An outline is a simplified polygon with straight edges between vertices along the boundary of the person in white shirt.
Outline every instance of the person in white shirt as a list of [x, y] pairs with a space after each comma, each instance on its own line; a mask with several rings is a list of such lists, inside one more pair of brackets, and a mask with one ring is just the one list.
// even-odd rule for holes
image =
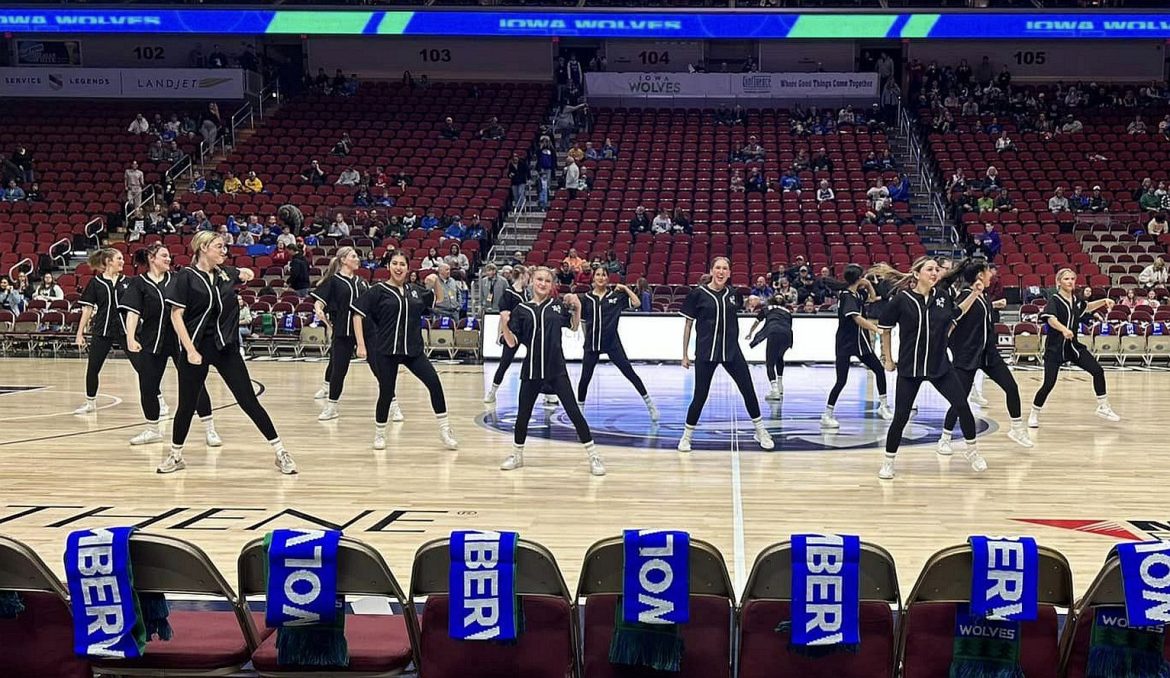
[[349, 237], [351, 230], [351, 226], [345, 221], [345, 217], [343, 213], [339, 212], [335, 215], [335, 220], [330, 225], [326, 235], [333, 237]]
[[340, 175], [335, 184], [345, 186], [356, 186], [361, 180], [360, 172], [351, 167], [347, 167]]
[[1170, 279], [1170, 269], [1166, 265], [1163, 257], [1158, 256], [1154, 262], [1143, 269], [1139, 275], [1139, 283], [1148, 287], [1165, 286]]
[[576, 199], [580, 181], [580, 169], [574, 159], [570, 158], [566, 165], [564, 173], [564, 184], [569, 193], [571, 199]]
[[880, 211], [879, 207], [889, 200], [889, 189], [885, 186], [880, 177], [875, 179], [874, 186], [867, 190], [866, 197], [874, 211]]
[[669, 233], [672, 227], [672, 222], [670, 217], [665, 209], [662, 209], [652, 222], [652, 229], [655, 234]]
[[835, 194], [827, 179], [821, 179], [816, 195], [818, 203], [835, 200]]
[[124, 182], [127, 200], [132, 203], [136, 208], [140, 206], [142, 193], [145, 181], [143, 172], [139, 168], [137, 161], [132, 161], [131, 167], [124, 171]]
[[128, 132], [135, 134], [144, 134], [150, 132], [150, 123], [140, 112], [131, 123], [128, 128]]
[[1048, 207], [1051, 212], [1056, 213], [1069, 211], [1070, 208], [1068, 199], [1064, 196], [1062, 187], [1057, 187], [1054, 192], [1054, 195], [1048, 200]]
[[1002, 131], [996, 142], [995, 146], [997, 153], [1002, 153], [1008, 151], [1016, 151], [1014, 143], [1009, 137], [1007, 131]]
[[56, 284], [52, 274], [46, 272], [42, 277], [42, 281], [36, 288], [31, 298], [51, 301], [64, 299], [64, 294], [62, 288]]
[[296, 243], [296, 236], [291, 231], [285, 230], [277, 237], [277, 245], [283, 245], [287, 248], [292, 248]]
[[250, 231], [245, 228], [240, 230], [239, 234], [235, 238], [235, 244], [239, 246], [250, 246], [255, 245], [255, 237]]

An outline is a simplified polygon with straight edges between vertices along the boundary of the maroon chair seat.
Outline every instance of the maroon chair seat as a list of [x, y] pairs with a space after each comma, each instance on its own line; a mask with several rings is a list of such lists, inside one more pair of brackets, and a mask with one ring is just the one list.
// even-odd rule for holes
[[715, 678], [731, 676], [730, 635], [732, 610], [728, 600], [719, 597], [692, 595], [690, 599], [690, 622], [681, 627], [684, 646], [680, 672], [659, 672], [640, 667], [611, 664], [609, 660], [609, 650], [614, 627], [618, 596], [613, 594], [596, 594], [588, 597], [585, 607], [584, 624], [583, 672], [584, 678], [647, 678], [651, 677], [696, 678]]
[[741, 613], [739, 678], [773, 678], [777, 676], [799, 676], [806, 678], [891, 678], [895, 651], [893, 614], [888, 603], [872, 601], [861, 601], [859, 612], [861, 645], [858, 652], [837, 654], [813, 659], [793, 652], [788, 648], [789, 634], [775, 632], [779, 622], [791, 620], [789, 601], [753, 600], [745, 604]]
[[[1086, 611], [1082, 622], [1077, 625], [1071, 645], [1068, 649], [1068, 658], [1066, 668], [1065, 678], [1086, 678], [1091, 636], [1096, 607], [1090, 607]], [[1163, 655], [1167, 661], [1170, 661], [1170, 643], [1163, 643]]]
[[427, 598], [421, 620], [421, 675], [431, 678], [464, 678], [470, 674], [468, 667], [475, 666], [475, 678], [565, 678], [572, 675], [574, 660], [570, 606], [566, 600], [545, 596], [522, 596], [524, 630], [517, 642], [511, 645], [479, 641], [462, 641], [451, 638], [448, 632], [449, 608], [447, 595], [432, 595]]
[[276, 635], [275, 631], [261, 644], [252, 657], [254, 667], [261, 672], [296, 671], [320, 671], [323, 675], [350, 672], [386, 672], [404, 669], [412, 662], [412, 649], [404, 617], [400, 615], [347, 615], [345, 622], [345, 632], [350, 658], [348, 669], [324, 669], [320, 667], [303, 667], [292, 665], [282, 665], [277, 662]]
[[91, 678], [92, 672], [88, 661], [75, 655], [73, 651], [73, 630], [72, 617], [66, 604], [55, 593], [41, 592], [23, 592], [21, 595], [25, 608], [15, 619], [0, 619], [0, 647], [6, 648], [0, 654], [0, 675], [27, 678]]
[[[947, 675], [953, 656], [953, 642], [958, 604], [945, 602], [924, 602], [910, 605], [904, 619], [905, 646], [903, 658], [903, 678], [936, 678]], [[1037, 621], [1021, 623], [1020, 660], [1023, 674], [1030, 678], [1057, 678], [1060, 656], [1058, 640], [1058, 621], [1055, 607], [1041, 604]]]
[[[148, 643], [145, 655], [139, 658], [126, 660], [102, 660], [102, 669], [131, 668], [146, 668], [199, 670], [203, 671], [245, 665], [249, 659], [249, 649], [235, 613], [230, 611], [208, 611], [172, 610], [167, 618], [173, 631], [173, 638], [168, 641], [153, 639]], [[264, 628], [263, 614], [253, 613], [253, 618], [262, 635], [269, 633]]]

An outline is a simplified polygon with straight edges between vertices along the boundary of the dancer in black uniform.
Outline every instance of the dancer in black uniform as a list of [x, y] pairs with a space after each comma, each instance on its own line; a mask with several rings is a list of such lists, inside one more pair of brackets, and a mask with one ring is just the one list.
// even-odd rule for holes
[[[1018, 386], [996, 346], [992, 301], [983, 294], [978, 294], [975, 302], [958, 318], [949, 339], [953, 365], [963, 388], [970, 392], [977, 371], [982, 371], [1005, 392], [1007, 409], [1012, 422], [1007, 437], [1029, 449], [1033, 444], [1021, 416], [1021, 404]], [[984, 259], [967, 263], [962, 274], [964, 286], [956, 295], [956, 302], [961, 305], [973, 293], [972, 286], [978, 283], [986, 290], [993, 274]], [[937, 448], [939, 454], [945, 456], [952, 455], [952, 432], [958, 416], [953, 406], [946, 411], [942, 433]]]
[[332, 335], [329, 361], [322, 388], [315, 397], [329, 398], [318, 418], [319, 422], [339, 418], [339, 402], [356, 346], [352, 322], [352, 308], [357, 299], [369, 289], [369, 283], [355, 273], [360, 269], [361, 261], [354, 247], [345, 246], [339, 249], [323, 275], [321, 281], [312, 293], [316, 318], [328, 324]]
[[699, 285], [690, 292], [680, 312], [686, 320], [684, 327], [682, 364], [685, 370], [690, 368], [690, 340], [693, 328], [697, 326], [695, 390], [688, 410], [684, 432], [677, 446], [678, 451], [691, 452], [693, 434], [707, 399], [716, 368], [722, 366], [736, 384], [755, 429], [754, 439], [765, 450], [773, 449], [774, 443], [764, 424], [748, 366], [740, 348], [737, 312], [742, 308], [742, 299], [729, 284], [730, 264], [726, 257], [718, 257], [713, 262], [708, 283]]
[[[755, 321], [746, 336], [752, 348], [766, 341], [765, 352], [766, 371], [770, 387], [766, 400], [781, 400], [783, 396], [784, 355], [793, 346], [792, 315], [781, 297], [773, 296], [760, 302], [765, 304], [758, 312]], [[763, 322], [764, 328], [756, 335], [756, 329]]]
[[1104, 307], [1108, 312], [1114, 305], [1113, 299], [1103, 299], [1087, 303], [1077, 292], [1076, 285], [1077, 273], [1071, 269], [1065, 268], [1056, 273], [1056, 290], [1049, 297], [1040, 318], [1048, 327], [1044, 357], [1044, 380], [1034, 399], [1028, 422], [1029, 427], [1038, 429], [1040, 415], [1048, 396], [1055, 385], [1062, 365], [1070, 361], [1091, 375], [1097, 400], [1096, 416], [1114, 422], [1122, 419], [1112, 409], [1108, 401], [1106, 380], [1103, 369], [1087, 347], [1078, 341], [1077, 336], [1081, 316]]
[[606, 471], [603, 461], [596, 449], [589, 426], [579, 408], [566, 369], [561, 340], [563, 329], [578, 330], [581, 320], [581, 302], [575, 295], [569, 294], [560, 299], [553, 298], [554, 279], [551, 269], [537, 266], [532, 272], [533, 298], [510, 311], [501, 311], [501, 323], [506, 344], [514, 348], [522, 343], [528, 350], [521, 369], [521, 381], [515, 426], [513, 451], [500, 466], [503, 471], [512, 470], [524, 466], [524, 446], [533, 409], [541, 393], [558, 395], [566, 413], [574, 425], [579, 441], [583, 444], [589, 461], [591, 475], [604, 476]]
[[867, 278], [863, 277], [863, 268], [851, 263], [845, 268], [838, 298], [838, 325], [835, 341], [835, 359], [836, 380], [829, 394], [825, 410], [819, 423], [823, 429], [839, 429], [840, 423], [834, 416], [836, 403], [847, 382], [851, 364], [851, 357], [855, 357], [874, 374], [879, 400], [878, 415], [885, 420], [892, 420], [893, 413], [889, 406], [887, 396], [887, 381], [880, 361], [874, 351], [870, 339], [870, 333], [879, 331], [877, 325], [863, 313], [867, 300], [873, 307], [879, 304], [876, 290]]
[[[110, 248], [96, 250], [89, 256], [88, 262], [95, 275], [88, 284], [79, 302], [83, 307], [74, 343], [80, 348], [89, 347], [86, 374], [86, 403], [75, 410], [74, 414], [83, 415], [95, 412], [100, 372], [111, 350], [124, 347], [125, 331], [122, 317], [119, 311], [119, 296], [125, 286], [125, 277], [122, 273], [124, 258], [120, 251]], [[87, 342], [85, 330], [92, 320], [91, 339]]]
[[[159, 429], [163, 401], [160, 388], [168, 360], [174, 361], [178, 368], [178, 345], [165, 301], [168, 288], [173, 280], [170, 251], [159, 242], [135, 252], [133, 258], [136, 266], [145, 270], [137, 276], [130, 278], [120, 297], [120, 309], [125, 313], [126, 343], [127, 355], [138, 376], [141, 406], [147, 422], [147, 428], [129, 441], [131, 445], [142, 445], [164, 441]], [[199, 395], [196, 411], [205, 427], [205, 438], [208, 447], [220, 447], [223, 443], [215, 428], [209, 396], [204, 386]]]
[[[976, 281], [964, 301], [956, 307], [953, 296], [936, 288], [938, 284], [949, 285], [949, 280], [940, 280], [939, 268], [934, 258], [924, 257], [914, 262], [910, 272], [903, 274], [883, 264], [873, 268], [894, 282], [894, 295], [888, 302], [878, 325], [882, 333], [883, 361], [886, 371], [898, 371], [894, 416], [887, 433], [885, 455], [879, 474], [880, 479], [891, 479], [895, 476], [894, 463], [903, 433], [919, 390], [924, 382], [930, 382], [956, 411], [966, 442], [965, 458], [976, 472], [983, 472], [988, 466], [976, 449], [976, 425], [967, 400], [967, 395], [947, 356], [947, 338], [956, 317], [969, 309], [982, 295], [982, 283]], [[892, 357], [890, 339], [891, 331], [896, 325], [899, 330], [899, 355], [896, 363]]]
[[492, 384], [482, 402], [490, 404], [496, 402], [497, 393], [506, 372], [514, 360], [517, 350], [517, 346], [510, 346], [503, 340], [503, 330], [506, 323], [503, 317], [504, 312], [509, 312], [530, 299], [528, 287], [530, 280], [530, 271], [522, 265], [513, 266], [513, 281], [511, 285], [507, 286], [499, 303], [500, 315], [500, 335], [498, 340], [502, 347], [502, 353], [494, 375]]
[[408, 283], [409, 263], [402, 251], [392, 256], [389, 266], [390, 278], [371, 287], [353, 306], [353, 325], [358, 356], [367, 359], [379, 385], [379, 393], [376, 407], [374, 449], [381, 450], [386, 448], [386, 430], [392, 403], [395, 397], [398, 368], [403, 365], [422, 382], [429, 392], [432, 409], [438, 423], [440, 439], [445, 447], [454, 451], [459, 446], [451, 431], [442, 384], [436, 371], [424, 352], [421, 324], [423, 316], [429, 313], [435, 302], [434, 286], [438, 284], [438, 277], [433, 274], [426, 279], [427, 289]]
[[275, 465], [284, 475], [297, 474], [296, 464], [285, 448], [267, 412], [258, 400], [239, 346], [239, 301], [235, 287], [254, 278], [252, 270], [223, 265], [228, 251], [225, 242], [213, 231], [200, 231], [193, 236], [191, 244], [192, 265], [176, 273], [167, 293], [171, 322], [180, 342], [178, 403], [173, 422], [171, 451], [157, 469], [158, 473], [170, 473], [184, 469], [183, 447], [210, 369], [213, 365], [241, 408], [273, 448]]
[[625, 353], [618, 331], [618, 323], [624, 310], [640, 307], [640, 300], [627, 285], [617, 284], [612, 291], [608, 289], [609, 276], [605, 268], [599, 266], [593, 270], [592, 289], [588, 294], [578, 295], [582, 308], [581, 317], [586, 326], [583, 362], [577, 393], [578, 405], [583, 408], [594, 371], [602, 353], [607, 354], [611, 361], [634, 387], [642, 398], [647, 408], [651, 421], [658, 421], [659, 413], [642, 380], [635, 372]]

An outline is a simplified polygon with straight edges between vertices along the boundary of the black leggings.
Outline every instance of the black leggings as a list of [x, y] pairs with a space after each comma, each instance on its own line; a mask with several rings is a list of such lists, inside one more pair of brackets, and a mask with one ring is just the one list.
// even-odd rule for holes
[[[142, 411], [147, 421], [156, 424], [160, 418], [160, 406], [159, 401], [161, 384], [169, 357], [173, 360], [179, 370], [179, 359], [177, 355], [170, 356], [139, 351], [138, 353], [128, 352], [128, 358], [137, 373]], [[195, 410], [200, 417], [211, 417], [212, 411], [209, 395], [204, 384], [199, 394]]]
[[[838, 354], [835, 362], [836, 380], [830, 392], [827, 403], [829, 407], [834, 407], [842, 391], [846, 384], [851, 366], [851, 354], [842, 355]], [[879, 395], [885, 395], [887, 391], [887, 382], [885, 373], [880, 361], [874, 353], [867, 353], [859, 357], [863, 365], [869, 369], [874, 374]]]
[[[1099, 397], [1107, 396], [1107, 390], [1105, 376], [1103, 369], [1093, 355], [1086, 348], [1081, 348], [1071, 362], [1092, 376], [1095, 394]], [[1044, 379], [1041, 387], [1035, 396], [1033, 403], [1034, 407], [1039, 408], [1043, 407], [1058, 378], [1060, 368], [1065, 362], [1061, 356], [1056, 356], [1046, 353], [1044, 359]]]
[[[1001, 360], [996, 360], [981, 367], [985, 374], [1006, 393], [1006, 404], [1009, 415], [1013, 420], [1021, 417], [1021, 401], [1018, 386], [1007, 365]], [[955, 367], [961, 385], [968, 394], [974, 382], [977, 370], [966, 370]], [[953, 406], [947, 410], [944, 420], [944, 431], [952, 431], [958, 416]]]
[[381, 425], [388, 423], [390, 406], [396, 395], [396, 383], [399, 366], [404, 366], [423, 383], [429, 391], [432, 409], [437, 416], [447, 412], [441, 381], [431, 362], [423, 353], [416, 356], [373, 354], [370, 366], [379, 385], [379, 389], [375, 415], [375, 423]]
[[276, 441], [279, 436], [269, 415], [260, 403], [252, 385], [246, 364], [236, 343], [231, 343], [220, 349], [210, 337], [197, 347], [202, 357], [201, 365], [192, 365], [183, 351], [178, 358], [178, 372], [179, 382], [178, 403], [173, 423], [172, 445], [183, 446], [188, 435], [192, 418], [205, 387], [210, 368], [214, 366], [240, 407], [269, 443]]
[[493, 378], [493, 384], [498, 387], [502, 382], [506, 372], [514, 360], [520, 344], [518, 343], [516, 347], [510, 347], [505, 343], [502, 347], [502, 352], [501, 357]]
[[331, 348], [330, 359], [327, 366], [324, 379], [329, 386], [328, 399], [335, 402], [340, 399], [344, 386], [344, 382], [347, 375], [356, 345], [356, 338], [352, 336], [334, 336]]
[[514, 441], [516, 445], [523, 445], [526, 440], [530, 421], [535, 404], [546, 385], [551, 385], [554, 393], [558, 396], [564, 409], [574, 426], [580, 443], [588, 443], [592, 441], [592, 435], [588, 425], [574, 398], [572, 385], [567, 375], [562, 375], [548, 382], [537, 380], [521, 379], [518, 408], [514, 428]]
[[754, 420], [761, 416], [758, 400], [746, 360], [741, 356], [735, 359], [723, 362], [696, 361], [694, 365], [696, 374], [694, 393], [687, 413], [686, 424], [693, 427], [697, 425], [708, 396], [716, 368], [722, 365], [741, 393], [746, 408], [750, 417]]
[[766, 368], [768, 380], [773, 381], [778, 377], [782, 377], [784, 369], [784, 357], [786, 353], [792, 346], [792, 341], [790, 336], [777, 336], [773, 335], [768, 337], [765, 348], [766, 358]]
[[964, 388], [956, 372], [952, 369], [938, 377], [931, 378], [898, 376], [895, 397], [895, 406], [894, 417], [888, 429], [885, 450], [887, 454], [893, 454], [898, 451], [904, 429], [907, 424], [918, 393], [922, 384], [929, 381], [950, 404], [951, 408], [956, 410], [962, 432], [965, 440], [972, 441], [976, 436], [976, 427], [974, 418], [967, 401], [969, 386]]
[[88, 348], [88, 354], [86, 374], [86, 396], [90, 399], [96, 398], [99, 388], [99, 378], [100, 372], [110, 352], [115, 348], [121, 348], [124, 344], [122, 338], [116, 338], [97, 336], [93, 336], [89, 339]]
[[[615, 342], [612, 348], [605, 352], [611, 361], [634, 387], [640, 396], [647, 396], [647, 391], [643, 382], [634, 370], [620, 342]], [[592, 379], [595, 368], [601, 356], [601, 352], [584, 352], [582, 369], [577, 391], [577, 401], [585, 402], [589, 385]]]

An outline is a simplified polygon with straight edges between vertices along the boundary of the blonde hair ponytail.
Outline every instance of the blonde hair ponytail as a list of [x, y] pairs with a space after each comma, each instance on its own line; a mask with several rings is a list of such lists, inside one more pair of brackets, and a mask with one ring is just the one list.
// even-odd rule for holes
[[324, 272], [321, 279], [325, 280], [335, 274], [340, 270], [342, 260], [351, 253], [356, 253], [355, 247], [347, 246], [343, 246], [337, 250], [335, 257], [331, 260], [328, 266]]

